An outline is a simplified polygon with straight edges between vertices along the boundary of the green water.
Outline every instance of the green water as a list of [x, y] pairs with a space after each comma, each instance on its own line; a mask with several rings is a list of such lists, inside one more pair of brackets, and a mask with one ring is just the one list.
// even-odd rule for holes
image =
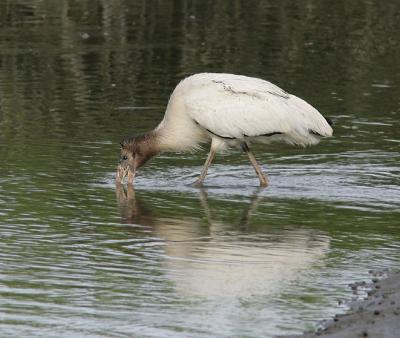
[[[400, 6], [397, 1], [134, 1], [0, 1], [0, 337], [271, 337], [278, 334], [297, 333], [314, 327], [318, 321], [346, 309], [337, 302], [361, 295], [353, 295], [348, 283], [369, 278], [369, 269], [399, 268], [400, 253], [400, 135], [398, 122], [400, 115]], [[135, 190], [114, 187], [114, 176], [121, 138], [154, 128], [161, 119], [170, 94], [177, 82], [187, 75], [204, 71], [238, 73], [267, 79], [310, 102], [335, 122], [335, 137], [306, 150], [282, 145], [253, 147], [272, 184], [266, 191], [257, 189], [258, 181], [245, 156], [235, 151], [218, 157], [202, 190], [190, 186], [200, 172], [207, 150], [192, 154], [165, 154], [151, 161], [139, 174]]]

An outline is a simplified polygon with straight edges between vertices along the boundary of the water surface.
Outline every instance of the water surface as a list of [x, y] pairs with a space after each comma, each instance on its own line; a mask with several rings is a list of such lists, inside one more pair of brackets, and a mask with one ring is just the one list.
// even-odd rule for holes
[[[27, 1], [0, 1], [0, 237], [0, 337], [268, 337], [315, 328], [316, 322], [346, 309], [337, 302], [362, 295], [353, 294], [348, 283], [370, 278], [369, 269], [399, 268], [400, 226], [400, 136], [398, 125], [400, 111], [399, 6], [396, 1], [331, 2], [327, 1], [274, 2], [266, 1], [193, 1], [175, 2], [139, 1], [71, 1], [45, 2]], [[270, 178], [271, 186], [263, 191], [257, 188], [258, 181], [246, 157], [235, 150], [218, 157], [211, 169], [203, 190], [190, 186], [200, 171], [207, 153], [165, 154], [151, 161], [139, 174], [135, 189], [114, 185], [114, 174], [121, 138], [156, 127], [161, 118], [172, 89], [183, 76], [202, 71], [233, 72], [265, 78], [310, 102], [335, 122], [335, 137], [309, 149], [295, 148], [283, 145], [255, 146], [254, 151]]]

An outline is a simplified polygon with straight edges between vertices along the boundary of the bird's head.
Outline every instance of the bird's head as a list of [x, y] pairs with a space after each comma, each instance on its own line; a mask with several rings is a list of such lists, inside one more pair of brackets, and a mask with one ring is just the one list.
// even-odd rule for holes
[[120, 144], [120, 158], [119, 158], [116, 181], [121, 184], [125, 177], [127, 177], [127, 183], [132, 185], [138, 168], [145, 164], [149, 159], [158, 153], [156, 144], [153, 136], [149, 134], [145, 134], [137, 137], [124, 139]]
[[133, 145], [135, 141], [134, 139], [124, 139], [120, 144], [120, 155], [118, 163], [117, 173], [116, 176], [116, 181], [121, 184], [126, 176], [128, 183], [132, 184], [135, 176], [137, 167], [136, 163], [136, 157], [135, 148]]

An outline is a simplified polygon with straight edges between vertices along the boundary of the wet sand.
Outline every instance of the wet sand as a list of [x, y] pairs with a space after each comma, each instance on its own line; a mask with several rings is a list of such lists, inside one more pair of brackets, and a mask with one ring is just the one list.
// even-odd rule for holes
[[[387, 278], [379, 279], [384, 275], [381, 273], [374, 273], [367, 299], [350, 303], [350, 309], [347, 314], [340, 315], [336, 316], [331, 320], [324, 322], [323, 328], [315, 332], [308, 332], [301, 335], [281, 336], [281, 338], [309, 338], [318, 337], [341, 338], [367, 337], [386, 338], [391, 338], [400, 337], [400, 271], [390, 273]], [[357, 283], [349, 286], [355, 291], [360, 287], [368, 287], [367, 283]]]

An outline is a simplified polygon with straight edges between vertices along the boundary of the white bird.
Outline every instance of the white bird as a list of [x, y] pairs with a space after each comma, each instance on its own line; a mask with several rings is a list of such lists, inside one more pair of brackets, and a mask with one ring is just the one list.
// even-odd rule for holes
[[296, 145], [305, 146], [318, 143], [320, 137], [331, 137], [333, 132], [330, 120], [323, 117], [318, 111], [305, 101], [293, 95], [289, 94], [277, 86], [265, 80], [239, 75], [219, 73], [201, 73], [187, 77], [178, 84], [171, 95], [163, 120], [154, 130], [134, 138], [127, 138], [121, 142], [121, 154], [117, 174], [117, 182], [122, 182], [126, 175], [128, 183], [132, 184], [138, 168], [154, 156], [163, 152], [179, 152], [199, 149], [202, 143], [211, 141], [210, 151], [201, 174], [194, 184], [201, 185], [206, 177], [207, 171], [216, 153], [221, 150], [234, 146], [240, 146], [248, 156], [258, 176], [261, 186], [268, 186], [268, 180], [249, 148], [248, 144], [252, 142], [267, 143], [274, 141], [282, 141]]

